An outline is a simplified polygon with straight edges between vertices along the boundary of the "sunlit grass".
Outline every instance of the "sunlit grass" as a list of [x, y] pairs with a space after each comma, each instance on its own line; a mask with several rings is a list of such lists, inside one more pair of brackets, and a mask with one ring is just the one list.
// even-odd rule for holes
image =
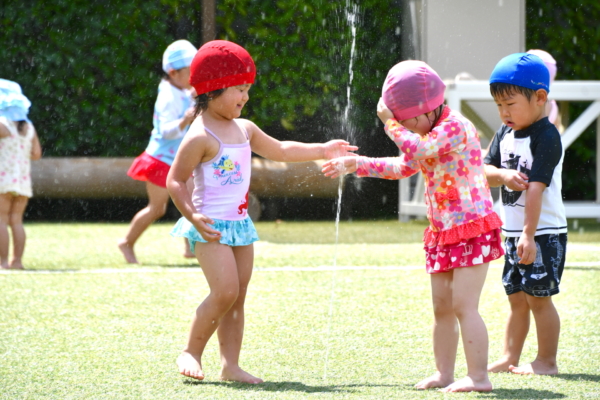
[[[268, 382], [260, 386], [250, 386], [218, 382], [218, 346], [215, 339], [210, 340], [204, 360], [207, 378], [202, 384], [179, 376], [173, 362], [185, 341], [192, 313], [207, 293], [207, 286], [196, 261], [182, 258], [183, 242], [168, 235], [172, 224], [155, 224], [141, 239], [136, 249], [143, 266], [126, 265], [116, 247], [116, 240], [126, 232], [126, 224], [27, 224], [29, 240], [24, 264], [33, 271], [0, 273], [0, 399], [276, 399], [323, 398], [424, 399], [445, 397], [436, 391], [416, 392], [411, 385], [434, 371], [430, 332], [432, 319], [429, 280], [423, 269], [422, 221], [404, 225], [395, 221], [343, 223], [340, 228], [340, 245], [336, 248], [334, 223], [289, 223], [261, 222], [256, 225], [263, 240], [256, 245], [256, 267], [249, 291], [244, 347], [242, 351], [242, 365]], [[600, 242], [573, 240], [578, 236], [571, 233], [568, 263], [559, 295], [554, 298], [562, 320], [558, 377], [520, 377], [504, 374], [490, 376], [496, 389], [490, 394], [466, 394], [459, 397], [500, 399], [591, 398], [600, 396], [600, 312], [598, 308], [600, 279]], [[489, 272], [480, 307], [490, 334], [490, 359], [499, 357], [508, 306], [500, 280], [501, 263], [495, 263]], [[531, 360], [535, 354], [535, 330], [532, 324], [522, 361]], [[363, 269], [330, 271], [319, 267], [331, 266], [337, 253], [337, 266]], [[462, 352], [457, 363], [456, 377], [467, 373]], [[371, 268], [376, 266], [419, 267], [404, 269]]]

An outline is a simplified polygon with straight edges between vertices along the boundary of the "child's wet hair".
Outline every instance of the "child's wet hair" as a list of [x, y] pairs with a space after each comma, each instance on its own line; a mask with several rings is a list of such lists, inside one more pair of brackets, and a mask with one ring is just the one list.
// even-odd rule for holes
[[516, 94], [521, 94], [526, 97], [529, 102], [536, 92], [532, 89], [516, 85], [508, 84], [506, 83], [496, 82], [490, 84], [490, 91], [493, 98], [496, 99], [503, 97], [510, 96]]
[[196, 117], [208, 108], [209, 102], [220, 96], [226, 89], [220, 89], [198, 95], [195, 99], [196, 101], [195, 108], [194, 117]]

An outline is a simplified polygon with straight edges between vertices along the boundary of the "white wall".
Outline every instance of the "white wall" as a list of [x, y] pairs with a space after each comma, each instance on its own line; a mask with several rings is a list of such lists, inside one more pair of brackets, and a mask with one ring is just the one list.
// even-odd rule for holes
[[[525, 51], [525, 0], [403, 0], [403, 19], [402, 23], [403, 59], [419, 59], [428, 63], [444, 80], [452, 80], [459, 74], [465, 72], [471, 75], [474, 79], [487, 80], [496, 63], [505, 56], [512, 53]], [[496, 109], [492, 102], [472, 102], [467, 103], [477, 115], [470, 115], [466, 109], [462, 110], [476, 125], [482, 137], [482, 146], [487, 146], [489, 140], [500, 124]]]

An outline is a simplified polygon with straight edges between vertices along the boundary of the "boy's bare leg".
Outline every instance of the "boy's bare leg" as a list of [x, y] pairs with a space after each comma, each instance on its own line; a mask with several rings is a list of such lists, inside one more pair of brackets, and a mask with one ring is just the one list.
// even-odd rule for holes
[[444, 273], [430, 274], [431, 282], [432, 298], [434, 314], [433, 337], [433, 348], [437, 372], [431, 376], [424, 379], [415, 385], [417, 389], [441, 388], [450, 385], [454, 380], [454, 371], [459, 335], [459, 329], [452, 302], [453, 294], [453, 271]]
[[8, 230], [9, 222], [9, 215], [13, 198], [12, 194], [6, 193], [0, 195], [0, 267], [3, 269], [9, 269], [9, 242], [10, 238]]
[[467, 376], [442, 389], [443, 392], [469, 392], [474, 391], [487, 392], [492, 390], [492, 384], [489, 379], [487, 371], [488, 353], [488, 335], [486, 326], [478, 310], [480, 296], [486, 277], [489, 263], [464, 268], [453, 269], [454, 276], [453, 281], [454, 286], [453, 303], [454, 311], [460, 323], [462, 340], [467, 364]]
[[22, 258], [24, 253], [26, 238], [25, 230], [23, 224], [23, 216], [28, 202], [28, 198], [24, 196], [15, 196], [13, 199], [9, 217], [9, 223], [11, 228], [13, 243], [13, 258], [10, 265], [10, 269], [24, 269], [22, 262]]
[[122, 252], [127, 263], [139, 263], [134, 252], [134, 245], [145, 230], [155, 221], [160, 218], [165, 214], [167, 205], [169, 200], [169, 195], [167, 189], [153, 184], [150, 182], [146, 182], [146, 187], [149, 199], [148, 206], [136, 213], [130, 224], [129, 229], [125, 237], [118, 241], [118, 249]]
[[239, 282], [239, 293], [236, 301], [221, 321], [217, 332], [219, 340], [222, 366], [221, 377], [222, 380], [256, 384], [264, 381], [241, 369], [239, 365], [239, 359], [242, 343], [245, 318], [244, 310], [244, 306], [248, 285], [252, 274], [254, 251], [252, 245], [232, 248], [236, 260]]
[[532, 311], [536, 325], [536, 329], [538, 342], [538, 353], [536, 359], [529, 364], [520, 367], [510, 366], [510, 372], [517, 374], [555, 375], [559, 373], [556, 361], [559, 337], [560, 333], [560, 318], [554, 305], [551, 297], [536, 297], [527, 295], [527, 300]]
[[231, 247], [215, 242], [209, 243], [196, 243], [195, 250], [206, 279], [210, 288], [210, 293], [197, 309], [192, 322], [187, 345], [176, 360], [180, 374], [197, 379], [204, 379], [204, 374], [201, 363], [201, 358], [205, 347], [208, 341], [220, 324], [222, 319], [236, 301], [238, 296], [239, 282], [235, 260]]
[[506, 326], [503, 347], [503, 356], [497, 361], [488, 365], [488, 372], [498, 373], [501, 372], [509, 372], [509, 367], [518, 365], [524, 344], [529, 331], [530, 321], [530, 307], [524, 292], [518, 292], [507, 296], [510, 304], [510, 311]]

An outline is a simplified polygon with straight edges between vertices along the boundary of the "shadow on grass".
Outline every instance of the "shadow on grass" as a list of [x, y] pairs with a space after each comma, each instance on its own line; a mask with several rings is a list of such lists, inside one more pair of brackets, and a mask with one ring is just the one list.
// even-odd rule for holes
[[564, 394], [551, 391], [547, 390], [523, 389], [499, 389], [495, 388], [492, 392], [485, 394], [486, 398], [495, 399], [559, 399], [568, 398], [568, 396]]
[[[246, 391], [263, 392], [292, 392], [315, 393], [331, 393], [350, 394], [359, 392], [358, 388], [372, 388], [376, 387], [383, 388], [387, 387], [408, 392], [422, 392], [416, 389], [410, 384], [370, 384], [366, 383], [362, 384], [334, 385], [309, 385], [299, 382], [281, 381], [283, 382], [266, 382], [261, 384], [253, 385], [234, 382], [206, 381], [199, 381], [191, 379], [186, 379], [183, 383], [187, 385], [208, 385], [224, 387]], [[492, 392], [478, 394], [490, 399], [563, 399], [568, 397], [567, 395], [547, 390], [523, 389], [496, 389]], [[575, 380], [581, 379], [596, 380], [599, 378], [593, 375], [576, 375], [564, 374], [563, 378]], [[439, 389], [431, 389], [426, 392], [436, 391]]]
[[189, 268], [193, 269], [196, 268], [200, 269], [200, 265], [198, 263], [192, 264], [157, 264], [145, 263], [141, 265], [143, 266], [150, 267], [173, 268]]
[[405, 386], [409, 390], [413, 390], [411, 385], [401, 385], [369, 384], [331, 385], [317, 385], [313, 386], [298, 382], [280, 381], [282, 382], [266, 382], [254, 385], [235, 382], [205, 381], [201, 381], [190, 379], [186, 379], [183, 383], [187, 385], [208, 385], [225, 387], [247, 391], [264, 392], [293, 392], [316, 393], [352, 393], [357, 391], [356, 388], [367, 387], [383, 387], [398, 388]]
[[565, 269], [573, 270], [588, 271], [600, 271], [600, 267], [596, 267], [592, 266], [586, 267], [568, 266], [565, 266]]
[[573, 381], [585, 381], [600, 382], [600, 375], [584, 374], [562, 374], [560, 373], [554, 377], [558, 379], [563, 379]]

